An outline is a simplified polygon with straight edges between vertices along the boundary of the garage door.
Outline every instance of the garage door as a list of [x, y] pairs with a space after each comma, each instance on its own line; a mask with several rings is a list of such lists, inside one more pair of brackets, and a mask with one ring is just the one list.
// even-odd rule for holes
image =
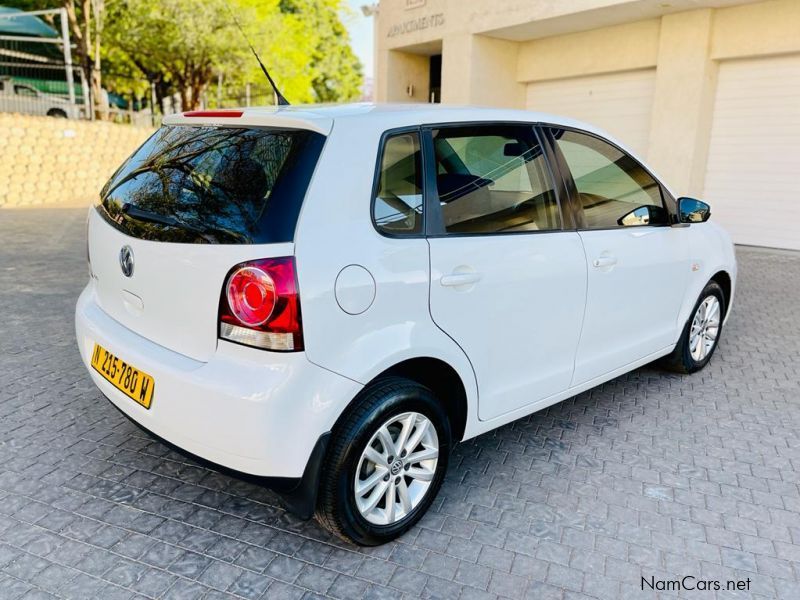
[[704, 196], [712, 205], [712, 217], [726, 226], [737, 243], [783, 248], [800, 249], [800, 200], [798, 196], [798, 179], [800, 175], [800, 55], [773, 58], [724, 62], [720, 66], [712, 127]]
[[532, 83], [527, 86], [527, 106], [529, 110], [542, 111], [578, 119], [602, 128], [621, 141], [641, 157], [645, 157], [647, 150], [655, 85], [655, 69], [643, 70]]

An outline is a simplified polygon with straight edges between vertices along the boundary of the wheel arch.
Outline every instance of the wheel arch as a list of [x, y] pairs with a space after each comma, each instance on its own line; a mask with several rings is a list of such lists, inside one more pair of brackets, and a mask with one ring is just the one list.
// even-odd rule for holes
[[719, 270], [711, 277], [709, 281], [715, 281], [722, 289], [724, 297], [724, 305], [725, 315], [727, 315], [731, 305], [732, 295], [732, 280], [730, 275], [724, 270]]
[[735, 262], [718, 260], [711, 263], [712, 267], [704, 269], [689, 280], [681, 307], [675, 325], [674, 341], [677, 343], [688, 321], [692, 315], [692, 310], [703, 289], [712, 281], [721, 287], [724, 295], [723, 307], [725, 321], [730, 314], [736, 289], [736, 266]]
[[373, 380], [388, 376], [397, 376], [407, 378], [427, 387], [432, 391], [444, 406], [451, 422], [453, 440], [457, 442], [462, 440], [465, 432], [468, 412], [468, 404], [466, 388], [458, 372], [450, 365], [441, 359], [430, 357], [418, 357], [402, 361], [386, 369], [377, 376]]
[[[464, 381], [455, 368], [447, 362], [441, 359], [428, 356], [421, 356], [402, 360], [387, 367], [367, 381], [362, 390], [369, 388], [374, 382], [387, 377], [402, 377], [416, 382], [429, 388], [443, 405], [450, 419], [452, 431], [453, 441], [457, 442], [463, 439], [466, 428], [469, 409], [469, 401]], [[344, 419], [353, 406], [352, 400], [340, 414], [332, 430]]]

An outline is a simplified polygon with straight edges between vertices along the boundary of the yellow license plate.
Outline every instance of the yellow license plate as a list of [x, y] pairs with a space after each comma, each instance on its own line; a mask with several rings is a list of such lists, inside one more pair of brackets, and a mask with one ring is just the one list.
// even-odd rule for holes
[[150, 409], [154, 388], [154, 381], [153, 377], [127, 363], [95, 342], [92, 355], [91, 364], [94, 369], [109, 382], [129, 397], [147, 409]]

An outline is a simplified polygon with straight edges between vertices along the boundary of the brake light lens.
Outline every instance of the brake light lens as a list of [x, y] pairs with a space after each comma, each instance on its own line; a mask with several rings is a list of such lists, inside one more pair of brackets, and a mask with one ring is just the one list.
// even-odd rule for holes
[[298, 351], [303, 349], [303, 342], [299, 295], [297, 289], [295, 262], [293, 257], [281, 257], [246, 262], [235, 266], [227, 276], [220, 303], [219, 338], [242, 344], [275, 351]]
[[261, 325], [267, 321], [275, 308], [276, 298], [274, 281], [264, 270], [256, 266], [251, 266], [238, 269], [229, 278], [226, 291], [228, 303], [232, 313], [242, 324], [253, 327]]
[[183, 117], [197, 117], [204, 118], [202, 117], [221, 118], [237, 118], [243, 116], [243, 111], [239, 110], [226, 110], [208, 110], [188, 111], [183, 113]]

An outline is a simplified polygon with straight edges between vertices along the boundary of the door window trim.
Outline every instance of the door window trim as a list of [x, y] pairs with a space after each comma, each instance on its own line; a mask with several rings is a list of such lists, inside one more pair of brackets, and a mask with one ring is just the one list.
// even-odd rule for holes
[[[565, 190], [577, 231], [613, 231], [617, 230], [628, 231], [644, 227], [668, 227], [674, 222], [676, 215], [674, 199], [660, 179], [654, 175], [650, 169], [631, 153], [614, 142], [598, 134], [575, 127], [556, 123], [539, 123], [538, 126], [542, 128], [542, 137], [546, 139], [555, 160], [556, 168], [561, 174]], [[590, 228], [586, 226], [583, 208], [578, 199], [578, 190], [566, 159], [557, 144], [551, 131], [553, 129], [559, 129], [572, 132], [594, 138], [614, 148], [636, 163], [643, 171], [649, 175], [658, 186], [661, 198], [662, 206], [667, 213], [669, 222], [665, 224], [656, 224], [638, 225], [634, 227], [621, 226], [600, 228]]]
[[[385, 130], [379, 139], [377, 156], [373, 176], [372, 195], [369, 208], [370, 212], [370, 219], [374, 229], [381, 236], [392, 239], [406, 239], [425, 238], [428, 204], [426, 188], [426, 169], [425, 150], [421, 125], [412, 125]], [[385, 153], [386, 143], [390, 138], [409, 133], [417, 133], [421, 154], [420, 167], [423, 171], [419, 174], [422, 182], [422, 200], [421, 227], [419, 232], [410, 233], [394, 232], [388, 232], [382, 229], [375, 220], [375, 207], [378, 193], [380, 189], [383, 158]]]
[[[425, 210], [428, 215], [426, 222], [425, 236], [429, 238], [439, 238], [480, 237], [518, 235], [534, 235], [558, 233], [575, 230], [572, 213], [564, 210], [565, 191], [563, 182], [551, 163], [551, 149], [540, 134], [538, 122], [500, 120], [502, 121], [461, 121], [434, 123], [426, 123], [420, 127], [422, 133]], [[542, 155], [554, 194], [560, 220], [560, 228], [537, 231], [504, 231], [487, 233], [481, 232], [447, 232], [444, 226], [436, 181], [436, 170], [432, 131], [446, 128], [488, 127], [492, 126], [530, 128], [542, 150]]]

